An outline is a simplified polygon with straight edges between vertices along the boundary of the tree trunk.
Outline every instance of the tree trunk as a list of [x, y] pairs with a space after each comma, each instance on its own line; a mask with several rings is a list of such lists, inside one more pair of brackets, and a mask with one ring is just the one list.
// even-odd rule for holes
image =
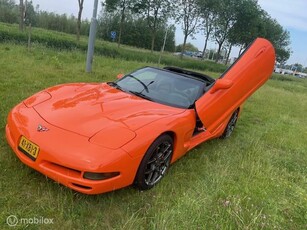
[[127, 1], [123, 1], [122, 5], [121, 14], [121, 18], [119, 31], [118, 40], [118, 47], [120, 47], [121, 43], [121, 39], [122, 35], [123, 27], [125, 19], [126, 2]]
[[[156, 28], [154, 27], [152, 31], [151, 37], [152, 41], [151, 42], [151, 53], [153, 53], [155, 45], [155, 41], [157, 33]], [[157, 25], [153, 25], [155, 26]]]
[[24, 5], [23, 0], [20, 0], [19, 11], [20, 9], [20, 16], [19, 25], [19, 29], [20, 31], [24, 31]]
[[31, 43], [32, 29], [31, 23], [29, 24], [28, 39], [28, 51], [32, 50], [31, 49]]
[[241, 47], [240, 45], [240, 49], [239, 51], [238, 58], [241, 54], [243, 49], [243, 45]]
[[209, 37], [210, 34], [208, 32], [205, 39], [205, 43], [202, 54], [202, 59], [206, 58], [205, 57], [205, 54], [206, 50]]
[[180, 57], [182, 60], [183, 56], [183, 55], [185, 51], [187, 38], [188, 38], [188, 34], [185, 34], [184, 37], [184, 43], [183, 44], [181, 53]]
[[151, 51], [153, 54], [155, 43], [155, 38], [156, 36], [154, 31], [152, 35], [151, 47]]
[[120, 47], [121, 43], [122, 32], [123, 28], [124, 20], [125, 20], [124, 9], [123, 10], [121, 17], [120, 25], [118, 39], [118, 47]]
[[227, 65], [232, 48], [232, 45], [230, 45], [226, 58], [225, 63], [225, 65]]
[[219, 62], [218, 61], [220, 57], [220, 53], [222, 46], [223, 43], [218, 43], [218, 49], [216, 58], [215, 62]]
[[118, 47], [120, 47], [121, 43], [122, 30], [123, 26], [122, 22], [121, 21], [120, 25], [118, 37]]
[[79, 5], [79, 9], [77, 21], [77, 41], [80, 41], [80, 37], [81, 25], [81, 19], [82, 15], [83, 7], [84, 0], [78, 0]]

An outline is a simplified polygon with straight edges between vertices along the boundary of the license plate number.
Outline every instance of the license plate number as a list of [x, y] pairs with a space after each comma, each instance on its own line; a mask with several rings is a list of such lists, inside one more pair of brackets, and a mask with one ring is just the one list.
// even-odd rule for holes
[[22, 152], [30, 158], [35, 161], [39, 153], [39, 146], [38, 146], [23, 136], [22, 136], [19, 143], [18, 147], [21, 152]]

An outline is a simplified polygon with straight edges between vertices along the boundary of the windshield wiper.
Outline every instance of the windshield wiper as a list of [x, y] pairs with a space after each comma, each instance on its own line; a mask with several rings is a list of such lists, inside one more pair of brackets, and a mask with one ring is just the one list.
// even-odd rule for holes
[[147, 92], [149, 92], [148, 89], [147, 85], [139, 79], [130, 74], [129, 74], [124, 77], [129, 77], [135, 80], [141, 84], [144, 88], [146, 91]]
[[124, 90], [115, 82], [108, 82], [107, 84], [113, 87], [122, 91], [126, 91]]
[[129, 92], [137, 96], [150, 101], [154, 101], [152, 98], [146, 95], [141, 92], [139, 92], [130, 90], [127, 92]]

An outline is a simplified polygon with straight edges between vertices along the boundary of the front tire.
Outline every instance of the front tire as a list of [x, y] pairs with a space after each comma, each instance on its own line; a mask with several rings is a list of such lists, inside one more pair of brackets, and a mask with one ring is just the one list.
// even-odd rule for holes
[[163, 178], [167, 171], [170, 165], [171, 159], [173, 152], [173, 140], [170, 136], [165, 134], [157, 138], [151, 145], [147, 151], [139, 167], [135, 180], [135, 186], [141, 190], [145, 190], [149, 189], [153, 187]]
[[226, 138], [230, 137], [233, 132], [237, 122], [239, 113], [239, 109], [237, 109], [232, 115], [223, 133], [220, 138], [222, 139], [226, 139]]

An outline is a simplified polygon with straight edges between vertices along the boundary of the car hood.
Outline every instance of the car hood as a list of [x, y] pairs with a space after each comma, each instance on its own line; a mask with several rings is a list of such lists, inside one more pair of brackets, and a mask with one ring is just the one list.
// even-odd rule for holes
[[74, 132], [85, 136], [90, 137], [102, 130], [112, 131], [128, 129], [134, 131], [154, 121], [167, 116], [171, 116], [183, 112], [184, 110], [160, 104], [146, 100], [114, 88], [105, 83], [101, 84], [87, 84], [69, 84], [52, 87], [46, 90], [51, 96], [51, 98], [41, 103], [34, 106], [34, 108], [44, 120], [51, 124], [60, 128]]

